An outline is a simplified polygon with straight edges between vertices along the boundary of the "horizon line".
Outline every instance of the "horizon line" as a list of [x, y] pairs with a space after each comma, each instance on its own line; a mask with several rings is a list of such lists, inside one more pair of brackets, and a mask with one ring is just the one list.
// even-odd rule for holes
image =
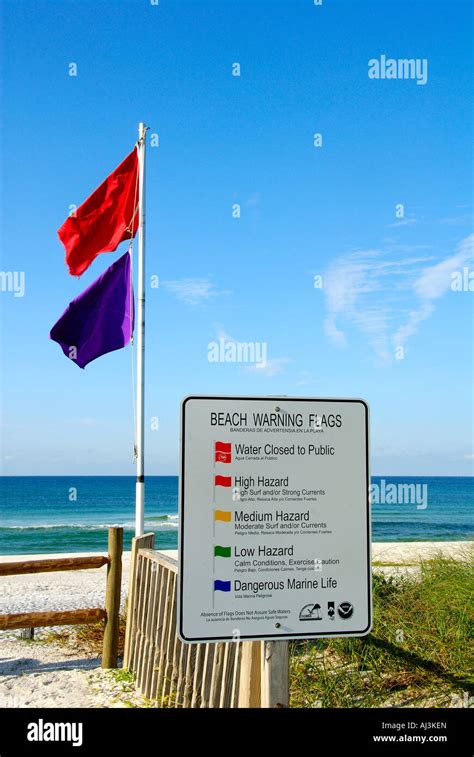
[[[38, 477], [47, 478], [96, 477], [109, 478], [136, 478], [135, 474], [75, 474], [0, 474], [0, 478], [34, 478]], [[377, 477], [398, 478], [402, 477], [409, 478], [474, 478], [474, 474], [458, 474], [454, 475], [446, 474], [440, 474], [436, 475], [430, 474], [384, 474], [370, 473], [371, 477]], [[145, 475], [145, 482], [147, 478], [166, 478], [170, 477], [179, 478], [179, 473], [174, 474], [151, 474]]]

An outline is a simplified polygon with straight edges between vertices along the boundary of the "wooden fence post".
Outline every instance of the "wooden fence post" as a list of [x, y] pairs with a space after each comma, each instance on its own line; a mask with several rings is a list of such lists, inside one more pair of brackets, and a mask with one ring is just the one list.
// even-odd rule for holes
[[108, 531], [108, 543], [109, 561], [107, 569], [106, 598], [105, 603], [106, 617], [104, 633], [102, 663], [102, 668], [117, 668], [119, 632], [119, 618], [121, 595], [122, 561], [123, 537], [123, 528], [111, 527]]
[[262, 641], [261, 686], [261, 708], [285, 707], [289, 707], [289, 649], [287, 641]]
[[261, 651], [260, 647], [262, 642], [254, 641], [242, 642], [242, 652], [240, 670], [240, 680], [238, 702], [238, 708], [259, 708], [261, 703], [260, 699], [261, 695]]

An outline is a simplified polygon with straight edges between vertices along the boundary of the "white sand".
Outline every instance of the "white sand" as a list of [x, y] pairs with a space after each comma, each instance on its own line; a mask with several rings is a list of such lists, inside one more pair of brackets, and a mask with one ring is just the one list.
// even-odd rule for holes
[[[100, 670], [100, 659], [86, 654], [70, 644], [46, 643], [41, 640], [46, 632], [37, 628], [34, 642], [19, 641], [19, 631], [0, 632], [0, 707], [119, 707], [131, 702], [139, 707], [144, 702], [133, 693], [133, 685], [117, 683], [113, 672]], [[75, 609], [104, 606], [106, 566], [100, 569], [19, 575], [0, 578], [0, 613]], [[473, 542], [402, 542], [396, 543], [373, 543], [372, 548], [372, 561], [382, 565], [374, 568], [383, 572], [416, 571], [414, 565], [420, 558], [427, 559], [438, 553], [455, 558], [465, 555], [473, 546]], [[123, 558], [122, 607], [128, 590], [130, 556], [128, 551]], [[46, 558], [60, 555], [19, 555], [0, 558], [2, 562]], [[177, 553], [174, 549], [168, 553], [176, 558]]]
[[26, 642], [10, 638], [0, 641], [0, 708], [21, 707], [33, 708], [38, 707], [92, 707], [96, 708], [113, 707], [145, 706], [143, 698], [135, 692], [135, 685], [131, 682], [123, 682], [116, 680], [115, 671], [100, 669], [100, 659], [75, 648], [73, 640], [61, 644], [42, 641]]
[[465, 555], [474, 548], [474, 542], [470, 541], [454, 541], [450, 542], [402, 542], [372, 543], [372, 556], [373, 562], [392, 563], [411, 563], [432, 558], [435, 555], [440, 553], [447, 557], [456, 559]]

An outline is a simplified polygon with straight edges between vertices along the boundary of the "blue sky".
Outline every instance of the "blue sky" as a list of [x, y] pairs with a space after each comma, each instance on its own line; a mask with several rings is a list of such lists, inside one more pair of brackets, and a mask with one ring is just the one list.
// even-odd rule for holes
[[[323, 0], [319, 8], [310, 0], [233, 2], [107, 1], [4, 0], [2, 68], [2, 271], [25, 272], [24, 297], [2, 290], [2, 473], [7, 474], [132, 474], [133, 419], [130, 348], [104, 356], [80, 371], [47, 336], [67, 304], [124, 251], [101, 255], [79, 281], [68, 275], [56, 231], [73, 203], [80, 204], [131, 149], [140, 119], [159, 135], [159, 146], [147, 149], [147, 275], [160, 277], [159, 289], [147, 288], [147, 473], [178, 473], [179, 403], [187, 393], [363, 397], [371, 407], [372, 473], [382, 475], [472, 475], [472, 291], [453, 291], [451, 284], [455, 271], [472, 272], [472, 114], [471, 12], [469, 2]], [[266, 343], [267, 366], [208, 362], [208, 344], [221, 336], [229, 341]], [[382, 56], [428, 60], [428, 81], [422, 86], [413, 79], [369, 79], [367, 61]], [[314, 147], [313, 134], [322, 133], [322, 147]], [[77, 77], [69, 76], [70, 63], [77, 64]], [[232, 76], [233, 63], [240, 63], [240, 76]], [[235, 204], [240, 205], [240, 218], [232, 217]], [[150, 429], [154, 416], [160, 429]]]

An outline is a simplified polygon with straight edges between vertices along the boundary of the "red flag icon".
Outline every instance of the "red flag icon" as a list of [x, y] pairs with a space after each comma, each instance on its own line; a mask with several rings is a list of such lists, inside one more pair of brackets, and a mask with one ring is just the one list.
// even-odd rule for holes
[[228, 476], [216, 475], [215, 478], [215, 486], [231, 487], [232, 485], [232, 477]]
[[215, 444], [215, 461], [225, 463], [231, 463], [232, 459], [231, 447], [231, 443], [216, 441]]
[[63, 224], [58, 231], [58, 235], [65, 248], [67, 265], [71, 275], [80, 276], [101, 252], [113, 252], [123, 240], [130, 239], [135, 235], [138, 225], [138, 183], [139, 167], [136, 146], [125, 159]]

